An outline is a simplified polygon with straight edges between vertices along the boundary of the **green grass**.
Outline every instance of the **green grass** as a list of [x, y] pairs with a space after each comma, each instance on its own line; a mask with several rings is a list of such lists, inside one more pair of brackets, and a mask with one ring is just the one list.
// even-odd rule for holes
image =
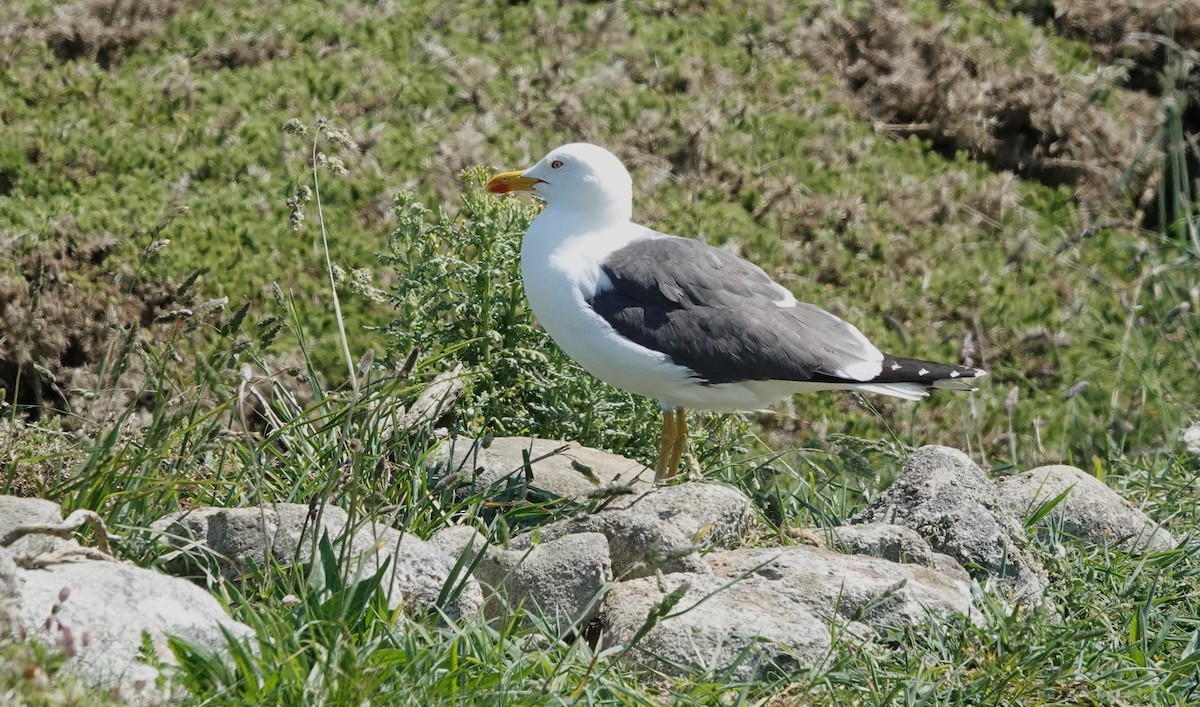
[[[545, 640], [556, 633], [513, 607], [487, 625], [447, 623], [439, 617], [390, 613], [372, 578], [346, 583], [333, 548], [321, 549], [317, 562], [300, 572], [268, 567], [240, 588], [214, 584], [235, 617], [251, 625], [263, 646], [257, 655], [237, 648], [231, 665], [185, 643], [174, 644], [183, 664], [182, 681], [198, 704], [406, 702], [540, 704], [553, 703], [696, 704], [796, 699], [810, 703], [901, 704], [1111, 704], [1186, 704], [1199, 688], [1200, 606], [1192, 589], [1200, 573], [1194, 529], [1200, 464], [1193, 458], [1159, 451], [1139, 458], [1109, 456], [1095, 471], [1182, 537], [1180, 549], [1139, 558], [1106, 548], [1089, 549], [1055, 531], [1039, 542], [1055, 580], [1048, 596], [1058, 611], [1012, 609], [1000, 595], [980, 590], [976, 598], [982, 623], [936, 624], [889, 632], [867, 642], [840, 635], [826, 665], [754, 684], [735, 684], [724, 671], [648, 681], [619, 659], [620, 650], [598, 651], [581, 640]], [[242, 376], [243, 365], [258, 370], [268, 365], [257, 345], [237, 345], [236, 331], [229, 330], [230, 347], [211, 357], [209, 369], [185, 379], [166, 368], [155, 389], [184, 393], [184, 405], [164, 411], [136, 436], [101, 430], [82, 461], [60, 452], [75, 467], [72, 474], [50, 478], [45, 494], [73, 507], [98, 508], [122, 538], [120, 554], [153, 567], [167, 558], [143, 530], [157, 515], [186, 506], [328, 499], [360, 518], [382, 514], [399, 527], [423, 537], [457, 518], [504, 525], [547, 520], [557, 512], [548, 506], [537, 516], [489, 513], [481, 496], [458, 500], [429, 486], [423, 463], [431, 444], [429, 429], [391, 429], [403, 406], [423, 387], [426, 371], [442, 369], [448, 349], [478, 368], [467, 410], [484, 410], [498, 392], [507, 396], [499, 409], [521, 411], [575, 374], [566, 360], [546, 356], [547, 389], [512, 390], [516, 374], [504, 358], [521, 355], [519, 347], [476, 348], [488, 336], [459, 334], [426, 340], [407, 374], [393, 366], [358, 371], [357, 389], [326, 390], [309, 374], [307, 392], [282, 385], [287, 373], [266, 380]], [[766, 542], [784, 538], [789, 527], [840, 524], [890, 483], [908, 450], [902, 442], [836, 436], [821, 448], [768, 453], [734, 417], [698, 425], [696, 463], [704, 475], [743, 487], [763, 510]], [[404, 291], [429, 307], [422, 324], [464, 321], [438, 315], [445, 307], [482, 308], [505, 302], [495, 317], [471, 317], [469, 323], [503, 335], [534, 338], [527, 311], [510, 312], [513, 302], [495, 294], [509, 292], [517, 263], [498, 246], [529, 213], [518, 202], [467, 197], [462, 220], [444, 219], [403, 200], [394, 250], [459, 239], [469, 252], [501, 256], [416, 260], [452, 275], [413, 279]], [[243, 434], [245, 383], [276, 393], [263, 434]], [[638, 409], [616, 406], [601, 426], [618, 431], [639, 423]], [[283, 338], [299, 338], [303, 332], [298, 312], [281, 296]], [[54, 676], [53, 653], [23, 658]], [[619, 404], [624, 394], [598, 389], [599, 405]], [[573, 398], [566, 395], [550, 402], [567, 407]], [[496, 289], [477, 285], [485, 275]]]
[[[598, 651], [583, 640], [553, 640], [562, 635], [512, 607], [487, 624], [455, 624], [435, 615], [391, 613], [373, 578], [347, 582], [334, 547], [320, 547], [314, 563], [298, 571], [266, 567], [239, 588], [218, 581], [212, 588], [237, 618], [253, 626], [261, 646], [258, 655], [235, 647], [232, 665], [179, 641], [173, 645], [183, 664], [181, 679], [196, 704], [385, 703], [545, 704], [549, 703], [710, 704], [715, 700], [752, 704], [789, 698], [816, 704], [1143, 704], [1188, 704], [1200, 688], [1200, 605], [1193, 589], [1200, 573], [1200, 544], [1194, 536], [1200, 463], [1186, 455], [1158, 454], [1139, 462], [1114, 459], [1104, 471], [1111, 483], [1178, 534], [1180, 549], [1141, 557], [1106, 548], [1088, 548], [1054, 529], [1038, 542], [1054, 580], [1048, 596], [1057, 610], [1013, 609], [999, 593], [976, 591], [980, 623], [933, 624], [883, 633], [869, 642], [839, 634], [826, 667], [783, 674], [763, 683], [737, 684], [724, 672], [698, 673], [686, 679], [645, 678], [619, 659], [620, 650]], [[237, 386], [240, 364], [262, 365], [254, 347], [226, 353], [235, 364], [215, 367], [223, 373], [199, 380], [168, 379], [172, 389], [230, 386], [226, 403], [208, 411], [195, 402], [153, 420], [139, 435], [99, 434], [88, 458], [45, 492], [70, 507], [97, 507], [120, 536], [117, 551], [143, 565], [156, 566], [168, 558], [143, 529], [160, 514], [186, 506], [326, 499], [348, 509], [354, 519], [383, 515], [397, 527], [424, 537], [453, 519], [502, 525], [535, 519], [487, 512], [482, 495], [458, 500], [429, 486], [423, 463], [430, 444], [429, 429], [390, 429], [399, 408], [422, 387], [403, 378], [364, 373], [358, 394], [312, 389], [314, 402], [301, 407], [284, 396], [271, 405], [273, 421], [263, 436], [222, 433], [239, 427]], [[744, 488], [764, 511], [766, 542], [778, 541], [791, 526], [837, 524], [865, 505], [894, 476], [907, 450], [899, 445], [841, 437], [833, 447], [757, 456], [732, 446], [747, 441], [744, 428], [702, 427], [698, 456], [706, 475]], [[15, 653], [9, 654], [54, 676], [58, 664], [53, 652]], [[79, 686], [61, 680], [46, 690], [80, 690]], [[627, 415], [610, 420], [617, 427], [632, 423]], [[9, 678], [17, 690], [31, 690], [28, 683]]]
[[[436, 374], [465, 365], [466, 394], [448, 423], [453, 434], [533, 434], [577, 440], [650, 461], [657, 422], [654, 405], [593, 381], [551, 344], [530, 317], [515, 268], [520, 235], [537, 207], [481, 193], [486, 168], [525, 166], [555, 144], [581, 138], [618, 147], [639, 183], [636, 217], [652, 226], [738, 248], [798, 293], [853, 321], [886, 350], [957, 361], [966, 349], [992, 373], [982, 391], [916, 406], [848, 396], [811, 396], [761, 425], [736, 417], [696, 417], [689, 468], [744, 489], [763, 511], [762, 542], [778, 541], [794, 526], [834, 525], [853, 515], [891, 482], [911, 447], [939, 441], [965, 449], [998, 473], [1063, 460], [1093, 472], [1177, 535], [1179, 549], [1143, 557], [1082, 545], [1056, 531], [1037, 541], [1054, 579], [1049, 597], [1056, 608], [1011, 611], [997, 592], [978, 591], [981, 624], [924, 625], [861, 642], [839, 634], [827, 665], [756, 685], [733, 684], [724, 672], [668, 678], [638, 674], [614, 652], [557, 637], [515, 606], [487, 625], [454, 625], [437, 616], [392, 615], [370, 581], [346, 584], [330, 551], [299, 572], [268, 568], [244, 586], [212, 585], [236, 617], [253, 626], [263, 649], [226, 664], [181, 643], [182, 679], [196, 704], [604, 703], [637, 704], [1191, 704], [1200, 694], [1198, 460], [1183, 455], [1177, 438], [1200, 398], [1197, 211], [1180, 111], [1164, 113], [1158, 136], [1146, 136], [1145, 165], [1167, 164], [1157, 229], [1089, 229], [1101, 215], [1130, 218], [1139, 165], [1110, 193], [1106, 215], [1068, 189], [1006, 174], [917, 135], [898, 138], [861, 117], [845, 87], [813, 66], [809, 21], [862, 12], [866, 5], [710, 2], [706, 10], [680, 4], [431, 3], [154, 2], [142, 30], [115, 44], [83, 32], [109, 59], [61, 60], [45, 40], [64, 26], [52, 3], [20, 0], [0, 46], [0, 119], [9, 138], [0, 155], [0, 247], [11, 254], [110, 237], [119, 245], [112, 267], [178, 283], [201, 268], [204, 297], [229, 296], [226, 310], [184, 322], [166, 339], [113, 351], [113, 371], [136, 359], [147, 372], [138, 399], [114, 420], [22, 424], [18, 411], [6, 409], [2, 490], [36, 494], [99, 512], [119, 536], [118, 553], [144, 566], [167, 562], [147, 528], [161, 514], [197, 505], [236, 506], [275, 501], [336, 503], [358, 519], [378, 514], [421, 538], [452, 522], [492, 523], [500, 532], [574, 511], [548, 504], [512, 513], [432, 487], [425, 471], [433, 422], [397, 429], [401, 412]], [[938, 26], [997, 66], [1023, 67], [1033, 46], [1075, 84], [1099, 70], [1086, 45], [985, 3], [915, 7], [917, 25]], [[6, 663], [38, 670], [0, 672], [0, 692], [47, 704], [82, 688], [63, 677], [51, 647], [0, 645]], [[193, 346], [188, 328], [206, 335], [196, 366], [179, 368], [174, 357]], [[323, 213], [301, 198], [302, 228], [286, 200], [318, 186]], [[1095, 102], [1119, 115], [1122, 87], [1102, 84]], [[356, 150], [318, 131], [318, 114], [351, 134]], [[315, 149], [344, 160], [348, 174], [311, 164]], [[322, 228], [343, 281], [331, 293]], [[164, 237], [172, 243], [148, 260], [143, 249]], [[308, 126], [306, 136], [283, 130], [292, 118]]]
[[[374, 257], [387, 249], [392, 197], [408, 189], [423, 206], [458, 211], [462, 169], [488, 163], [508, 168], [528, 163], [559, 142], [585, 138], [614, 146], [632, 161], [639, 186], [636, 217], [656, 227], [738, 247], [795, 290], [855, 322], [884, 348], [916, 356], [957, 360], [966, 335], [993, 376], [971, 404], [944, 395], [909, 420], [906, 406], [879, 400], [880, 415], [863, 415], [835, 396], [805, 398], [805, 417], [855, 435], [879, 436], [889, 430], [1008, 456], [1010, 418], [1022, 460], [1087, 460], [1110, 449], [1137, 450], [1171, 439], [1187, 416], [1170, 401], [1195, 397], [1198, 385], [1188, 366], [1195, 347], [1196, 309], [1174, 310], [1189, 299], [1194, 242], [1124, 229], [1094, 237], [1058, 255], [1055, 249], [1093, 221], [1077, 211], [1069, 190], [1011, 178], [919, 139], [895, 140], [855, 115], [841, 86], [813, 68], [805, 53], [822, 51], [804, 23], [815, 8], [717, 3], [705, 13], [643, 6], [472, 5], [453, 12], [433, 2], [349, 9], [297, 3], [179, 3], [161, 0], [166, 16], [129, 41], [106, 69], [86, 59], [62, 62], [39, 37], [63, 25], [44, 3], [22, 2], [16, 8], [18, 41], [6, 47], [0, 113], [15, 132], [3, 159], [14, 186], [0, 204], [1, 238], [20, 248], [72, 234], [115, 237], [127, 259], [162, 237], [172, 242], [148, 264], [147, 275], [179, 280], [203, 264], [206, 294], [259, 304], [274, 282], [294, 299], [320, 373], [344, 381], [334, 313], [324, 295], [320, 238], [310, 218], [299, 232], [290, 229], [286, 198], [308, 181], [309, 143], [280, 130], [292, 118], [314, 127], [318, 114], [349, 130], [360, 149], [339, 152], [351, 173], [323, 185], [335, 258], [344, 270], [374, 268], [377, 287], [398, 282]], [[1023, 67], [1026, 54], [1011, 47], [1036, 46], [1067, 75], [1066, 87], [1097, 71], [1080, 44], [985, 5], [968, 3], [951, 12], [918, 5], [915, 26], [948, 25], [948, 39], [1001, 66]], [[343, 302], [352, 349], [385, 346], [375, 329], [393, 318], [386, 307], [359, 296]], [[856, 17], [864, 7], [853, 3], [814, 15]], [[1129, 195], [1117, 192], [1109, 201], [1117, 213], [1128, 212]], [[1011, 417], [1002, 405], [1011, 386], [1021, 389]], [[1041, 327], [1063, 346], [1026, 340]], [[1089, 390], [1067, 402], [1064, 393], [1084, 380]], [[803, 442], [815, 441], [823, 424], [801, 429]], [[1130, 359], [1156, 362], [1152, 372], [1122, 363]], [[1175, 329], [1185, 346], [1163, 339]], [[1166, 294], [1139, 298], [1148, 286]]]

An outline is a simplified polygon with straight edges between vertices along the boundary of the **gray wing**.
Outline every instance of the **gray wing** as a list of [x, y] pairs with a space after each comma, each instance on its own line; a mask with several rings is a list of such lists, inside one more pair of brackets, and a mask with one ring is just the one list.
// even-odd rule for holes
[[601, 265], [612, 286], [600, 289], [589, 301], [590, 306], [623, 336], [643, 346], [667, 354], [673, 362], [689, 368], [708, 385], [749, 380], [778, 380], [831, 382], [861, 382], [879, 375], [883, 356], [856, 328], [815, 306], [795, 301], [789, 292], [758, 267], [731, 254], [692, 239], [664, 236], [637, 241], [611, 253]]

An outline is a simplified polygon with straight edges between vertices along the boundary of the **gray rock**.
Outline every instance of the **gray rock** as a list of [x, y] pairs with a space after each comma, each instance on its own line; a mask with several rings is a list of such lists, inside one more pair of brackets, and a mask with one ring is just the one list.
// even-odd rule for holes
[[[487, 447], [476, 441], [453, 439], [444, 441], [430, 455], [429, 470], [439, 484], [457, 484], [466, 492], [489, 489], [498, 492], [508, 487], [558, 497], [584, 499], [601, 495], [611, 486], [626, 487], [635, 492], [653, 489], [654, 472], [641, 464], [617, 455], [567, 442], [525, 437], [500, 437], [492, 439]], [[531, 478], [526, 477], [524, 454], [529, 456]]]
[[[0, 636], [10, 636], [16, 621], [16, 614], [20, 598], [20, 582], [18, 574], [20, 570], [12, 558], [11, 554], [4, 548], [0, 546]], [[4, 641], [0, 637], [0, 642]]]
[[729, 581], [745, 576], [757, 576], [777, 583], [806, 605], [814, 615], [825, 617], [838, 616], [846, 620], [886, 626], [917, 625], [931, 616], [971, 615], [970, 583], [920, 565], [896, 563], [862, 555], [846, 555], [804, 545], [786, 547], [741, 549], [712, 553], [707, 558], [717, 577]]
[[689, 541], [703, 547], [728, 547], [744, 539], [754, 520], [754, 509], [752, 501], [740, 491], [719, 483], [690, 482], [656, 488], [645, 493], [617, 498], [610, 506], [661, 520], [677, 529]]
[[[458, 558], [452, 558], [428, 543], [414, 536], [381, 524], [367, 524], [354, 529], [351, 551], [360, 558], [359, 576], [368, 576], [377, 571], [383, 560], [390, 560], [384, 579], [389, 607], [416, 606], [431, 610], [435, 607], [447, 617], [454, 620], [470, 617], [478, 613], [483, 605], [482, 591], [475, 579], [466, 573], [452, 574]], [[449, 581], [451, 586], [446, 604], [438, 602]]]
[[[544, 617], [555, 632], [561, 633], [571, 628], [585, 626], [598, 612], [602, 593], [613, 579], [606, 537], [598, 532], [569, 535], [522, 550], [503, 550], [492, 548], [476, 568], [474, 576], [510, 607], [523, 606], [530, 612]], [[494, 616], [502, 612], [503, 606], [497, 601], [489, 600], [485, 611]]]
[[[919, 565], [903, 565], [871, 557], [839, 554], [808, 546], [741, 549], [712, 553], [706, 558], [713, 568], [714, 577], [677, 573], [658, 578], [642, 578], [618, 583], [607, 598], [601, 618], [607, 647], [630, 643], [654, 612], [659, 617], [633, 650], [644, 667], [681, 676], [697, 668], [713, 670], [731, 669], [735, 680], [763, 680], [773, 671], [787, 672], [822, 665], [828, 654], [833, 627], [859, 637], [871, 634], [871, 625], [917, 625], [932, 616], [971, 615], [969, 578], [957, 579]], [[674, 592], [683, 592], [676, 605], [664, 608], [663, 601]]]
[[1181, 433], [1181, 439], [1187, 452], [1195, 456], [1200, 456], [1200, 422], [1191, 425]]
[[865, 555], [903, 564], [916, 564], [931, 568], [952, 579], [970, 583], [970, 576], [956, 559], [943, 553], [933, 552], [928, 543], [915, 531], [904, 526], [880, 523], [865, 523], [857, 525], [847, 525], [813, 530], [817, 535], [824, 537], [829, 548], [840, 552]]
[[607, 538], [613, 575], [619, 579], [629, 579], [661, 573], [688, 572], [711, 575], [711, 570], [692, 544], [675, 526], [656, 517], [629, 510], [611, 510], [593, 514], [584, 514], [550, 524], [512, 538], [510, 548], [523, 551], [531, 546], [535, 537], [546, 542], [571, 534], [592, 532], [601, 533]]
[[17, 576], [19, 568], [14, 561], [10, 552], [5, 547], [0, 547], [0, 599], [6, 598], [16, 598], [19, 593], [19, 582]]
[[[489, 544], [484, 535], [474, 527], [468, 526], [451, 526], [439, 530], [432, 535], [428, 541], [431, 545], [441, 551], [454, 562], [458, 562], [459, 558], [470, 549], [473, 555], [483, 552], [488, 548]], [[468, 558], [465, 562], [469, 565], [473, 558]]]
[[913, 530], [904, 526], [879, 523], [866, 523], [862, 524], [816, 529], [812, 532], [824, 537], [830, 549], [845, 553], [866, 555], [904, 564], [910, 563], [933, 567], [935, 554], [924, 539]]
[[[0, 538], [19, 526], [32, 525], [55, 525], [61, 523], [63, 519], [60, 505], [44, 499], [0, 495]], [[31, 533], [20, 538], [7, 546], [7, 550], [18, 563], [47, 553], [79, 547], [76, 541], [43, 533]]]
[[143, 633], [148, 635], [156, 653], [155, 662], [172, 666], [175, 660], [166, 638], [174, 635], [223, 655], [228, 645], [222, 629], [241, 639], [252, 639], [252, 629], [228, 617], [220, 604], [207, 592], [184, 580], [119, 562], [68, 537], [70, 524], [63, 521], [60, 505], [46, 500], [0, 496], [0, 537], [8, 536], [18, 526], [39, 526], [43, 529], [21, 536], [0, 549], [0, 622], [6, 634], [16, 626], [20, 635], [34, 636], [66, 655], [65, 670], [124, 698], [163, 703], [176, 697], [169, 675], [160, 675], [157, 667], [142, 661]]
[[259, 507], [231, 508], [200, 507], [167, 515], [152, 523], [151, 529], [162, 534], [164, 540], [181, 552], [169, 562], [171, 571], [182, 574], [203, 569], [203, 560], [209, 560], [226, 579], [235, 581], [258, 568], [266, 568], [273, 562], [285, 566], [307, 561], [311, 556], [314, 543], [326, 531], [333, 540], [340, 536], [347, 522], [347, 515], [342, 509], [326, 505], [319, 515], [309, 519], [310, 508], [303, 504], [276, 504]]
[[251, 640], [254, 632], [247, 626], [228, 617], [220, 604], [204, 590], [185, 580], [117, 562], [86, 561], [62, 563], [19, 572], [20, 594], [19, 620], [26, 632], [63, 651], [68, 657], [65, 668], [86, 681], [112, 689], [123, 697], [165, 702], [173, 697], [170, 685], [161, 690], [156, 684], [160, 672], [154, 667], [140, 661], [144, 633], [149, 636], [158, 660], [170, 666], [176, 662], [165, 638], [176, 636], [207, 649], [223, 653], [228, 645], [222, 629], [241, 640]]
[[1077, 468], [1064, 465], [1049, 465], [1003, 478], [998, 483], [1000, 504], [1015, 518], [1026, 518], [1044, 504], [1070, 489], [1066, 497], [1041, 520], [1041, 525], [1053, 524], [1060, 527], [1068, 534], [1095, 544], [1113, 544], [1129, 551], [1159, 551], [1172, 549], [1177, 545], [1169, 533], [1098, 479]]
[[916, 531], [934, 551], [951, 556], [981, 581], [994, 577], [1003, 580], [1019, 600], [1035, 603], [1041, 601], [1048, 582], [1045, 570], [1031, 548], [1022, 526], [997, 505], [995, 484], [962, 452], [948, 447], [926, 446], [913, 453], [895, 483], [853, 519], [852, 523], [886, 523], [903, 525]]
[[[757, 575], [732, 583], [718, 577], [678, 573], [656, 578], [646, 577], [619, 583], [609, 592], [601, 618], [605, 648], [630, 645], [651, 619], [655, 622], [633, 647], [628, 657], [646, 669], [680, 677], [696, 669], [731, 670], [733, 681], [763, 681], [773, 673], [787, 674], [809, 666], [821, 665], [827, 657], [831, 643], [829, 626], [814, 614], [796, 593], [779, 583]], [[663, 606], [668, 596], [679, 601], [670, 606]]]
[[941, 553], [933, 553], [931, 561], [930, 568], [952, 579], [964, 582], [969, 584], [972, 580], [971, 576], [957, 559], [949, 555]]
[[399, 430], [409, 431], [415, 428], [432, 425], [454, 408], [464, 389], [463, 365], [459, 363], [451, 370], [439, 374], [419, 396], [408, 410], [401, 415], [396, 425]]
[[200, 508], [169, 515], [155, 522], [152, 528], [163, 534], [163, 539], [182, 552], [177, 561], [170, 563], [173, 571], [192, 573], [196, 571], [196, 546], [215, 556], [221, 574], [234, 581], [255, 567], [266, 567], [270, 561], [286, 565], [310, 561], [316, 542], [325, 533], [349, 563], [345, 568], [349, 579], [369, 577], [378, 571], [384, 561], [390, 559], [384, 580], [390, 608], [396, 608], [403, 604], [431, 609], [438, 608], [452, 619], [473, 614], [482, 606], [482, 592], [471, 577], [463, 577], [461, 586], [448, 604], [438, 607], [438, 599], [457, 561], [428, 543], [380, 523], [364, 522], [347, 529], [349, 520], [345, 510], [326, 505], [315, 518], [309, 518], [309, 506], [302, 504], [275, 504], [259, 507], [227, 509], [219, 508]]

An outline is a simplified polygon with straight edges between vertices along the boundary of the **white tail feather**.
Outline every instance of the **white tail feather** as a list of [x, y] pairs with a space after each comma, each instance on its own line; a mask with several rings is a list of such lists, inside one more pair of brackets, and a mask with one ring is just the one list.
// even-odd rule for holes
[[929, 396], [927, 388], [921, 384], [913, 383], [865, 383], [844, 386], [848, 389], [874, 393], [911, 400], [920, 400]]

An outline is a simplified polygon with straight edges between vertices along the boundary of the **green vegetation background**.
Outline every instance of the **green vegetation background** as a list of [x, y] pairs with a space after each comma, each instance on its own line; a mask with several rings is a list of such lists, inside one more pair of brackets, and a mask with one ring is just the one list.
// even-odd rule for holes
[[[1197, 251], [1191, 191], [1174, 189], [1175, 207], [1153, 197], [1170, 178], [1173, 114], [1157, 102], [1175, 81], [1165, 68], [1149, 100], [1090, 43], [1032, 22], [1038, 3], [680, 2], [204, 2], [180, 0], [50, 2], [19, 0], [0, 11], [0, 248], [15, 264], [58, 250], [105, 254], [96, 268], [52, 273], [80, 293], [147, 280], [196, 283], [204, 298], [229, 297], [225, 323], [213, 327], [196, 381], [211, 381], [248, 360], [224, 339], [246, 322], [296, 323], [271, 351], [284, 352], [301, 339], [316, 398], [347, 384], [313, 202], [297, 230], [287, 200], [313, 184], [313, 140], [320, 115], [353, 138], [352, 149], [322, 138], [318, 169], [324, 218], [337, 264], [347, 273], [370, 269], [377, 292], [349, 275], [340, 293], [353, 357], [374, 348], [386, 374], [420, 344], [422, 375], [433, 375], [464, 356], [477, 370], [457, 423], [466, 430], [568, 436], [650, 460], [654, 406], [595, 384], [541, 342], [510, 279], [498, 287], [489, 274], [512, 274], [513, 247], [533, 208], [479, 195], [480, 170], [527, 166], [556, 144], [582, 139], [613, 147], [635, 173], [635, 218], [657, 229], [704, 239], [752, 258], [796, 293], [854, 322], [886, 351], [986, 366], [991, 376], [974, 396], [937, 395], [924, 405], [834, 395], [801, 397], [784, 415], [761, 421], [760, 438], [728, 419], [700, 425], [697, 471], [747, 488], [779, 528], [846, 517], [882, 486], [909, 444], [948, 443], [999, 469], [1065, 460], [1096, 473], [1182, 537], [1196, 524], [1195, 461], [1182, 455], [1178, 439], [1200, 400]], [[311, 634], [328, 596], [273, 576], [229, 603], [278, 649], [247, 661], [278, 680], [269, 685], [195, 658], [187, 663], [191, 689], [215, 700], [326, 699], [335, 702], [420, 694], [467, 702], [501, 688], [528, 704], [569, 692], [598, 701], [764, 699], [773, 692], [816, 699], [915, 704], [947, 694], [969, 705], [991, 700], [1184, 703], [1198, 683], [1194, 543], [1152, 560], [1056, 546], [1062, 623], [989, 605], [987, 626], [915, 632], [835, 656], [827, 672], [785, 676], [773, 685], [729, 686], [718, 673], [651, 687], [579, 643], [542, 647], [517, 623], [449, 633], [422, 623], [403, 635], [370, 618]], [[174, 418], [165, 403], [178, 391], [151, 387], [152, 432], [131, 441], [95, 436], [95, 449], [11, 447], [8, 484], [19, 464], [52, 466], [38, 488], [74, 507], [94, 507], [130, 532], [124, 555], [157, 562], [138, 528], [179, 505], [330, 497], [337, 467], [355, 480], [337, 500], [356, 510], [407, 507], [401, 525], [423, 536], [474, 505], [440, 507], [420, 476], [423, 443], [396, 451], [381, 438], [347, 447], [345, 432], [365, 433], [353, 409], [285, 425], [260, 446], [221, 448], [215, 417]], [[925, 78], [884, 93], [845, 47], [844, 33], [886, 45], [888, 29], [932, 63], [890, 67], [896, 76]], [[1066, 105], [1055, 117], [1061, 138], [1014, 157], [1004, 150], [1041, 129], [1018, 126], [998, 148], [987, 141], [996, 120]], [[429, 281], [448, 258], [485, 265], [435, 288]], [[471, 308], [495, 301], [512, 308], [513, 331]], [[491, 344], [514, 332], [522, 353], [505, 358]], [[281, 597], [294, 589], [308, 601], [295, 614], [280, 610]], [[904, 92], [928, 109], [888, 111]], [[1101, 148], [1069, 152], [1080, 133]], [[409, 399], [417, 386], [371, 392]], [[283, 442], [310, 455], [282, 455], [270, 445]], [[307, 137], [283, 130], [292, 119], [308, 127]], [[373, 476], [384, 458], [401, 471]], [[330, 675], [314, 688], [306, 670]]]
[[[272, 282], [294, 296], [321, 369], [336, 377], [338, 353], [314, 221], [293, 232], [284, 200], [307, 180], [308, 145], [282, 133], [284, 121], [324, 116], [350, 131], [360, 150], [342, 156], [350, 173], [322, 184], [326, 222], [343, 268], [373, 268], [381, 288], [395, 281], [374, 258], [386, 248], [394, 194], [410, 189], [428, 206], [458, 210], [467, 166], [526, 166], [555, 144], [583, 139], [611, 146], [631, 163], [638, 184], [637, 219], [663, 230], [702, 238], [752, 257], [798, 293], [854, 322], [886, 350], [944, 360], [969, 358], [993, 371], [988, 386], [970, 400], [945, 396], [918, 408], [873, 399], [878, 415], [831, 396], [800, 399], [795, 431], [803, 438], [833, 430], [949, 443], [1028, 459], [1088, 460], [1110, 448], [1137, 449], [1163, 443], [1187, 418], [1178, 402], [1197, 397], [1194, 293], [1169, 271], [1193, 265], [1164, 256], [1141, 262], [1142, 254], [1165, 245], [1135, 231], [1104, 232], [1060, 254], [1057, 247], [1103, 214], [1079, 212], [1071, 190], [999, 172], [928, 140], [873, 129], [835, 77], [814, 68], [811, 55], [831, 50], [808, 28], [819, 9], [771, 3], [645, 4], [436, 3], [193, 3], [164, 1], [137, 4], [113, 26], [70, 11], [105, 4], [19, 2], [3, 48], [4, 84], [0, 104], [6, 135], [0, 166], [9, 185], [0, 205], [6, 248], [19, 250], [35, 243], [107, 238], [129, 259], [161, 237], [172, 242], [148, 264], [150, 274], [177, 281], [203, 265], [203, 288], [237, 306], [261, 299]], [[910, 14], [917, 28], [945, 25], [974, 52], [1001, 66], [1022, 67], [1039, 54], [1116, 111], [1115, 87], [1085, 46], [981, 4], [921, 5]], [[381, 342], [365, 328], [386, 324], [393, 312], [373, 302], [349, 298], [347, 328], [356, 352]], [[1133, 210], [1133, 197], [1117, 188], [1109, 196], [1119, 215]], [[850, 19], [872, 12], [869, 5], [835, 6]]]

